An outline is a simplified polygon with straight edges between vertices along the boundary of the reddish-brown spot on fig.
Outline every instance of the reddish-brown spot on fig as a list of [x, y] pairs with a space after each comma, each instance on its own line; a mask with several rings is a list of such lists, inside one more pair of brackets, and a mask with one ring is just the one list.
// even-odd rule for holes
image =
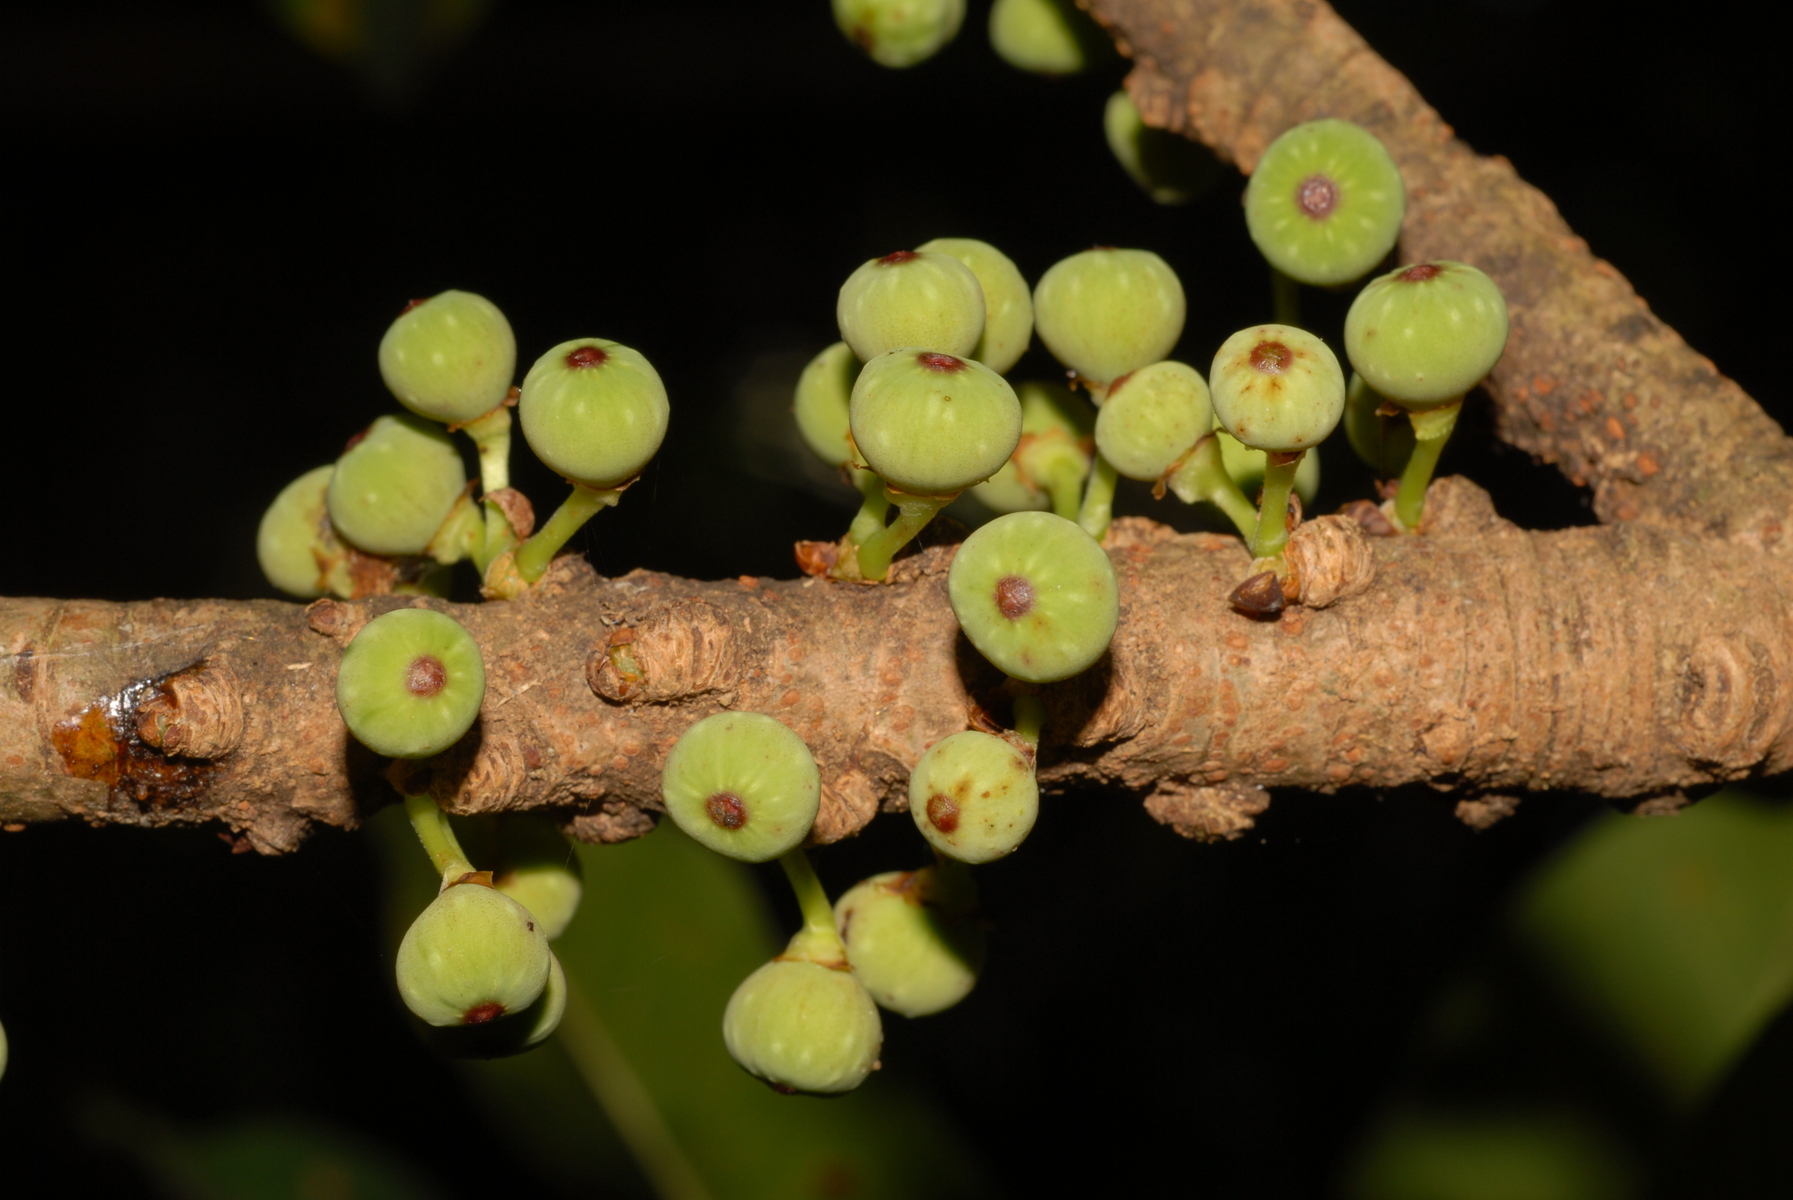
[[705, 802], [705, 811], [712, 821], [721, 828], [732, 830], [739, 829], [747, 823], [748, 815], [746, 807], [741, 798], [730, 792], [722, 792], [711, 795]]
[[506, 1010], [502, 1004], [494, 1001], [489, 1001], [470, 1008], [463, 1015], [462, 1022], [467, 1025], [477, 1025], [487, 1023], [504, 1015]]
[[943, 833], [951, 834], [958, 828], [960, 821], [960, 808], [952, 798], [942, 793], [935, 793], [929, 800], [926, 807], [926, 814], [930, 822]]
[[952, 355], [936, 352], [923, 352], [917, 356], [920, 364], [931, 371], [946, 373], [957, 372], [966, 368], [966, 362]]
[[1263, 341], [1254, 346], [1251, 352], [1249, 361], [1253, 369], [1266, 374], [1280, 374], [1287, 370], [1293, 362], [1295, 356], [1288, 346], [1278, 341]]
[[442, 661], [431, 655], [420, 655], [411, 661], [406, 671], [405, 686], [410, 693], [422, 699], [428, 699], [438, 694], [447, 683], [447, 673]]
[[1434, 264], [1419, 264], [1407, 268], [1399, 273], [1396, 277], [1398, 281], [1415, 283], [1429, 280], [1442, 273], [1443, 268]]
[[426, 303], [426, 299], [410, 299], [399, 314], [401, 316]]
[[1339, 198], [1339, 189], [1335, 182], [1323, 174], [1316, 173], [1303, 181], [1298, 187], [1296, 195], [1297, 204], [1301, 212], [1310, 219], [1321, 220], [1329, 216], [1335, 208]]
[[1035, 589], [1029, 580], [1019, 575], [1008, 575], [998, 581], [995, 588], [995, 598], [998, 609], [1006, 617], [1012, 620], [1018, 619], [1031, 611], [1036, 599]]
[[586, 368], [599, 366], [606, 362], [609, 356], [605, 350], [596, 346], [581, 346], [569, 352], [565, 357], [566, 366], [573, 368]]
[[886, 267], [900, 265], [914, 260], [919, 257], [919, 252], [908, 250], [900, 250], [886, 255], [876, 260], [877, 265]]

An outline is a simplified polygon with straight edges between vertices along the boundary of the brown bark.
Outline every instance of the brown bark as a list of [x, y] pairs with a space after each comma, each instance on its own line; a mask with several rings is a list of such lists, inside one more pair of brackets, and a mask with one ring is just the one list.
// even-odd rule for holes
[[[1435, 485], [1427, 535], [1369, 542], [1344, 518], [1324, 518], [1297, 531], [1299, 546], [1359, 565], [1329, 608], [1291, 608], [1276, 622], [1242, 618], [1225, 601], [1249, 560], [1237, 540], [1124, 519], [1109, 540], [1123, 595], [1121, 626], [1109, 656], [1087, 675], [1050, 687], [1041, 774], [1049, 789], [1096, 782], [1150, 794], [1153, 813], [1191, 832], [1223, 834], [1245, 827], [1264, 787], [1384, 787], [1425, 780], [1473, 794], [1562, 787], [1633, 799], [1788, 766], [1793, 746], [1788, 605], [1761, 592], [1756, 568], [1721, 540], [1640, 524], [1528, 534], [1495, 517], [1483, 492], [1458, 479]], [[607, 581], [564, 559], [543, 594], [523, 601], [446, 608], [470, 628], [487, 653], [489, 689], [477, 734], [439, 759], [400, 766], [402, 780], [462, 812], [553, 806], [585, 837], [624, 838], [646, 829], [665, 752], [691, 721], [727, 706], [769, 712], [789, 723], [815, 750], [826, 786], [818, 841], [859, 830], [879, 806], [902, 807], [908, 769], [928, 744], [964, 726], [974, 703], [1002, 719], [1001, 679], [960, 637], [943, 588], [950, 547], [904, 562], [894, 584], [873, 588], [815, 580], [702, 583], [643, 572]], [[379, 760], [349, 740], [334, 708], [332, 679], [342, 647], [372, 614], [413, 601], [391, 597], [366, 602], [138, 604], [8, 601], [0, 609], [13, 669], [0, 675], [1, 817], [18, 822], [60, 816], [147, 824], [218, 819], [265, 851], [295, 846], [311, 820], [344, 826], [391, 797]], [[235, 743], [213, 760], [156, 753], [142, 737], [166, 739], [173, 715], [187, 745]]]
[[[1110, 656], [1085, 676], [1050, 688], [1041, 777], [1050, 789], [1095, 782], [1145, 793], [1152, 814], [1186, 832], [1221, 837], [1248, 827], [1272, 787], [1386, 787], [1421, 781], [1458, 794], [1460, 816], [1476, 825], [1499, 818], [1522, 790], [1574, 789], [1671, 808], [1685, 789], [1788, 768], [1793, 749], [1789, 594], [1780, 534], [1793, 481], [1787, 440], [1757, 406], [1677, 338], [1502, 160], [1477, 158], [1325, 5], [1298, 0], [1092, 0], [1138, 65], [1128, 84], [1150, 121], [1197, 135], [1244, 167], [1288, 124], [1330, 114], [1372, 127], [1391, 148], [1411, 189], [1403, 255], [1468, 259], [1491, 273], [1513, 304], [1513, 340], [1490, 385], [1501, 435], [1593, 487], [1604, 527], [1528, 534], [1495, 517], [1480, 489], [1453, 479], [1435, 485], [1423, 536], [1369, 540], [1340, 517], [1311, 522], [1295, 535], [1305, 606], [1266, 622], [1238, 616], [1225, 602], [1248, 560], [1237, 541], [1123, 520], [1108, 543], [1122, 585], [1122, 623]], [[903, 800], [907, 771], [924, 748], [984, 707], [1003, 720], [999, 678], [959, 637], [944, 594], [945, 549], [899, 563], [892, 586], [869, 588], [812, 580], [703, 583], [640, 572], [611, 581], [564, 560], [535, 597], [451, 610], [486, 648], [490, 685], [478, 732], [439, 760], [403, 765], [398, 782], [428, 789], [459, 812], [550, 806], [586, 837], [623, 839], [648, 827], [663, 754], [689, 722], [725, 706], [773, 712], [815, 748], [826, 786], [818, 840], [835, 840]], [[334, 711], [332, 681], [342, 646], [369, 617], [405, 599], [351, 603], [0, 601], [0, 818], [9, 828], [62, 817], [148, 825], [219, 820], [264, 852], [293, 848], [313, 822], [347, 826], [393, 794], [381, 762], [352, 743]]]

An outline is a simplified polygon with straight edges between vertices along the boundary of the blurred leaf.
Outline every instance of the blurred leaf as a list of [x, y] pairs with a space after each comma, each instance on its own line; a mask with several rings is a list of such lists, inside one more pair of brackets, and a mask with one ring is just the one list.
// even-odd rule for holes
[[[708, 1194], [720, 1200], [973, 1196], [988, 1191], [961, 1137], [892, 1071], [881, 1071], [856, 1093], [834, 1100], [780, 1096], [736, 1067], [721, 1042], [721, 1014], [736, 985], [782, 946], [749, 869], [703, 849], [665, 822], [652, 836], [615, 846], [579, 846], [586, 886], [583, 909], [555, 945], [574, 990], [584, 997], [601, 1039], [615, 1051], [625, 1071], [617, 1094], [628, 1095], [632, 1081], [648, 1099], [651, 1112], [621, 1112], [626, 1125], [662, 1125]], [[531, 1076], [509, 1063], [469, 1065], [484, 1090], [502, 1094], [514, 1128], [554, 1122], [561, 1133], [530, 1139], [537, 1155], [589, 1152], [592, 1135], [572, 1127], [606, 1124], [589, 1096], [569, 1100], [564, 1064]], [[426, 863], [401, 815], [389, 809], [378, 821], [402, 878], [395, 889], [394, 940], [434, 891]], [[571, 1006], [561, 1034], [526, 1059], [563, 1055], [571, 1038], [586, 1070], [615, 1071], [592, 1046]]]
[[85, 1123], [94, 1139], [124, 1152], [161, 1193], [182, 1200], [428, 1200], [441, 1195], [394, 1155], [349, 1133], [300, 1118], [265, 1117], [206, 1127], [182, 1128], [118, 1100], [102, 1100], [88, 1108]]
[[1395, 1114], [1381, 1127], [1344, 1191], [1349, 1200], [1620, 1200], [1637, 1194], [1637, 1180], [1622, 1151], [1581, 1117], [1564, 1113], [1439, 1114], [1407, 1112]]
[[1542, 960], [1574, 1004], [1638, 1058], [1671, 1103], [1686, 1109], [1699, 1101], [1793, 993], [1793, 810], [1768, 806], [1739, 792], [1726, 792], [1670, 818], [1603, 817], [1542, 872], [1520, 901], [1517, 934]]

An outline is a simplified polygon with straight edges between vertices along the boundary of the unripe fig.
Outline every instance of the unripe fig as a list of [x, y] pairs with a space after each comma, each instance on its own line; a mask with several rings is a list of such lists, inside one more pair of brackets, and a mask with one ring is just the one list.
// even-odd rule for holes
[[1050, 513], [1024, 512], [1001, 516], [972, 533], [957, 552], [949, 572], [948, 593], [955, 615], [970, 642], [1003, 672], [1028, 682], [1041, 683], [1068, 678], [1088, 668], [1107, 650], [1118, 621], [1118, 590], [1112, 564], [1100, 545], [1076, 523]]
[[565, 834], [546, 819], [523, 812], [502, 815], [497, 828], [498, 858], [493, 874], [493, 887], [524, 905], [535, 917], [545, 936], [551, 941], [562, 934], [579, 908], [583, 893], [582, 864]]
[[516, 373], [516, 344], [512, 329], [501, 311], [483, 296], [451, 289], [407, 307], [388, 329], [379, 346], [380, 374], [397, 399], [414, 413], [447, 424], [462, 424], [490, 412], [504, 402]]
[[436, 1052], [452, 1058], [489, 1060], [521, 1054], [541, 1043], [557, 1029], [565, 1011], [567, 1000], [567, 985], [564, 970], [557, 957], [551, 955], [547, 982], [538, 998], [526, 1008], [479, 1024], [441, 1026], [423, 1025], [425, 1041]]
[[1368, 283], [1348, 310], [1344, 341], [1350, 362], [1372, 389], [1404, 408], [1421, 409], [1448, 404], [1460, 398], [1485, 377], [1503, 353], [1508, 333], [1508, 310], [1500, 288], [1485, 274], [1469, 264], [1442, 260], [1403, 267]]
[[881, 1022], [873, 999], [853, 973], [806, 961], [775, 960], [754, 971], [732, 994], [723, 1018], [723, 1036], [730, 1055], [747, 1071], [781, 1091], [835, 1094], [855, 1089], [877, 1065], [882, 1042]]
[[1093, 51], [1100, 51], [1102, 35], [1087, 15], [1066, 0], [996, 0], [991, 8], [988, 31], [992, 47], [1006, 63], [1019, 69], [1049, 76], [1073, 75], [1085, 70]]
[[1000, 513], [1054, 508], [1062, 517], [1074, 514], [1091, 467], [1090, 443], [1094, 414], [1088, 403], [1062, 384], [1028, 381], [1015, 388], [1022, 412], [1020, 441], [1010, 459], [998, 473], [972, 490], [978, 500]]
[[1035, 327], [1043, 343], [1056, 358], [1100, 389], [1122, 375], [1167, 357], [1181, 335], [1187, 305], [1180, 281], [1165, 261], [1150, 251], [1099, 247], [1070, 256], [1047, 269], [1034, 290]]
[[713, 850], [744, 861], [757, 862], [772, 860], [801, 843], [813, 825], [820, 803], [820, 777], [813, 757], [801, 738], [778, 720], [760, 713], [723, 711], [697, 722], [685, 731], [668, 755], [661, 779], [665, 809], [682, 831]]
[[490, 887], [474, 882], [447, 887], [414, 921], [401, 943], [396, 962], [397, 987], [409, 1010], [434, 1026], [477, 1025], [528, 1009], [542, 993], [550, 976], [552, 957], [547, 940], [527, 908]]
[[833, 12], [837, 25], [848, 38], [882, 66], [905, 69], [927, 59], [954, 38], [965, 16], [965, 0], [833, 0]]
[[1095, 433], [1098, 449], [1122, 476], [1150, 482], [1160, 480], [1212, 427], [1213, 415], [1208, 386], [1194, 367], [1167, 360], [1138, 369], [1113, 382], [1098, 414]]
[[854, 386], [849, 408], [852, 435], [865, 464], [893, 487], [918, 495], [955, 494], [995, 474], [1015, 449], [1020, 436], [1021, 410], [1013, 389], [1000, 375], [979, 362], [930, 350], [907, 348], [887, 352], [867, 362]]
[[1374, 268], [1393, 249], [1404, 216], [1405, 194], [1399, 171], [1382, 142], [1360, 126], [1344, 120], [1323, 119], [1292, 127], [1273, 141], [1260, 158], [1246, 188], [1245, 207], [1250, 236], [1272, 266], [1295, 280], [1313, 285], [1332, 286], [1358, 279]]
[[359, 631], [344, 652], [336, 679], [337, 706], [352, 735], [377, 753], [398, 758], [423, 758], [442, 752], [459, 740], [477, 719], [486, 686], [483, 659], [478, 644], [457, 621], [432, 609], [395, 609], [376, 618]]
[[1162, 205], [1180, 205], [1207, 193], [1218, 183], [1224, 169], [1207, 147], [1170, 131], [1146, 126], [1136, 106], [1124, 90], [1110, 96], [1104, 111], [1104, 129], [1109, 148], [1125, 171], [1154, 201]]
[[329, 517], [337, 535], [370, 553], [391, 556], [423, 554], [465, 490], [466, 476], [458, 450], [441, 426], [409, 413], [379, 417], [337, 462], [326, 492]]
[[797, 383], [794, 399], [794, 412], [801, 435], [810, 449], [831, 466], [843, 466], [851, 461], [849, 410], [852, 387], [860, 371], [860, 363], [846, 342], [836, 342], [820, 353], [805, 367]]
[[1015, 851], [1031, 830], [1038, 815], [1038, 791], [1031, 758], [1007, 739], [977, 731], [964, 731], [947, 737], [925, 752], [910, 775], [909, 810], [920, 832], [944, 855], [971, 864], [989, 862]]
[[843, 894], [835, 905], [836, 923], [854, 972], [881, 1007], [912, 1018], [937, 1013], [955, 1005], [973, 989], [987, 954], [987, 933], [965, 906], [941, 902], [935, 887], [937, 868], [917, 871], [888, 872], [868, 878]]
[[665, 386], [647, 358], [631, 348], [604, 339], [581, 338], [559, 344], [535, 361], [522, 384], [517, 408], [525, 439], [544, 464], [570, 481], [600, 490], [619, 488], [640, 473], [660, 447], [668, 427], [669, 407]]
[[1303, 451], [1317, 444], [1334, 430], [1343, 413], [1345, 388], [1342, 370], [1333, 352], [1316, 336], [1289, 326], [1272, 324], [1247, 328], [1229, 337], [1216, 354], [1209, 378], [1214, 413], [1224, 428], [1247, 447], [1280, 453]]
[[1001, 374], [1006, 374], [1027, 350], [1033, 330], [1033, 309], [1031, 291], [1016, 264], [991, 244], [968, 238], [937, 238], [917, 248], [920, 254], [942, 253], [958, 260], [974, 273], [985, 301], [983, 333], [967, 355]]
[[926, 251], [899, 251], [863, 263], [841, 287], [836, 305], [839, 331], [860, 361], [869, 362], [880, 354], [903, 347], [915, 347], [960, 356], [969, 355], [982, 337], [986, 319], [985, 297], [977, 276], [967, 264], [951, 254]]
[[283, 488], [261, 518], [257, 536], [257, 557], [264, 574], [275, 587], [300, 598], [311, 599], [332, 591], [347, 595], [351, 584], [340, 561], [345, 553], [329, 522], [326, 495], [334, 466], [321, 466], [306, 473]]

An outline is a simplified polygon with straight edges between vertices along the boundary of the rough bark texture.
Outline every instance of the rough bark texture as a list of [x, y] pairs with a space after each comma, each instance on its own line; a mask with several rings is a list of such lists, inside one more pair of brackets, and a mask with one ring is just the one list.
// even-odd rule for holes
[[[1269, 787], [1386, 787], [1421, 781], [1458, 793], [1462, 819], [1481, 826], [1504, 816], [1527, 789], [1577, 789], [1672, 809], [1688, 789], [1788, 767], [1793, 756], [1793, 636], [1782, 534], [1793, 477], [1788, 441], [1758, 407], [1677, 338], [1502, 160], [1475, 157], [1410, 87], [1324, 5], [1296, 0], [1092, 0], [1138, 65], [1128, 84], [1149, 121], [1196, 135], [1247, 169], [1274, 136], [1298, 120], [1342, 115], [1374, 129], [1392, 150], [1411, 189], [1403, 256], [1472, 260], [1496, 278], [1513, 306], [1513, 340], [1491, 383], [1501, 435], [1593, 487], [1604, 527], [1528, 534], [1497, 518], [1482, 491], [1458, 479], [1435, 484], [1422, 536], [1371, 540], [1341, 517], [1309, 522], [1291, 547], [1306, 605], [1264, 622], [1234, 614], [1224, 600], [1248, 561], [1238, 541], [1123, 519], [1108, 542], [1123, 589], [1121, 630], [1108, 657], [1083, 677], [1049, 688], [1041, 776], [1049, 789], [1090, 781], [1141, 792], [1152, 814], [1190, 836], [1236, 836], [1266, 805]], [[691, 721], [725, 706], [767, 711], [789, 722], [815, 749], [826, 785], [817, 841], [835, 840], [904, 800], [907, 772], [926, 745], [974, 720], [1007, 718], [997, 676], [959, 636], [943, 591], [949, 548], [900, 562], [888, 587], [751, 579], [709, 584], [641, 572], [610, 581], [563, 560], [532, 598], [451, 610], [485, 646], [491, 683], [477, 733], [440, 759], [393, 768], [400, 785], [428, 789], [456, 812], [551, 806], [584, 837], [619, 840], [649, 827], [664, 752]], [[101, 823], [224, 822], [245, 849], [290, 850], [314, 822], [347, 826], [392, 795], [387, 765], [351, 742], [333, 708], [334, 668], [348, 639], [378, 611], [413, 601], [388, 598], [358, 603], [0, 601], [0, 818], [8, 829], [70, 816]]]
[[[1618, 798], [1647, 796], [1786, 767], [1793, 756], [1790, 614], [1778, 595], [1762, 596], [1756, 568], [1720, 540], [1641, 524], [1528, 534], [1497, 518], [1479, 488], [1455, 478], [1435, 484], [1427, 535], [1367, 542], [1350, 522], [1330, 517], [1298, 530], [1314, 578], [1342, 559], [1360, 571], [1330, 607], [1290, 609], [1274, 622], [1241, 618], [1225, 602], [1249, 559], [1237, 540], [1123, 519], [1108, 544], [1121, 584], [1122, 622], [1109, 656], [1082, 677], [1049, 688], [1041, 776], [1049, 789], [1089, 781], [1148, 793], [1152, 812], [1186, 832], [1222, 837], [1246, 827], [1267, 786], [1384, 787], [1425, 780], [1474, 794], [1568, 787]], [[854, 833], [881, 807], [902, 807], [908, 770], [928, 744], [963, 727], [976, 706], [1004, 719], [1000, 677], [961, 638], [944, 592], [951, 547], [908, 559], [891, 586], [749, 579], [709, 584], [642, 572], [607, 581], [564, 559], [542, 594], [527, 601], [447, 608], [475, 634], [487, 653], [489, 691], [477, 733], [441, 758], [397, 766], [400, 782], [462, 812], [556, 806], [580, 835], [612, 841], [647, 829], [664, 754], [690, 722], [726, 706], [769, 712], [788, 722], [815, 749], [826, 786], [817, 841]], [[0, 674], [0, 817], [19, 822], [62, 816], [148, 824], [219, 819], [263, 851], [294, 847], [311, 820], [346, 826], [391, 796], [379, 760], [349, 739], [333, 707], [334, 668], [348, 639], [378, 611], [417, 601], [390, 597], [365, 602], [113, 604], [27, 600], [0, 604], [12, 669]], [[172, 725], [190, 745], [235, 743], [212, 760], [156, 752]]]

